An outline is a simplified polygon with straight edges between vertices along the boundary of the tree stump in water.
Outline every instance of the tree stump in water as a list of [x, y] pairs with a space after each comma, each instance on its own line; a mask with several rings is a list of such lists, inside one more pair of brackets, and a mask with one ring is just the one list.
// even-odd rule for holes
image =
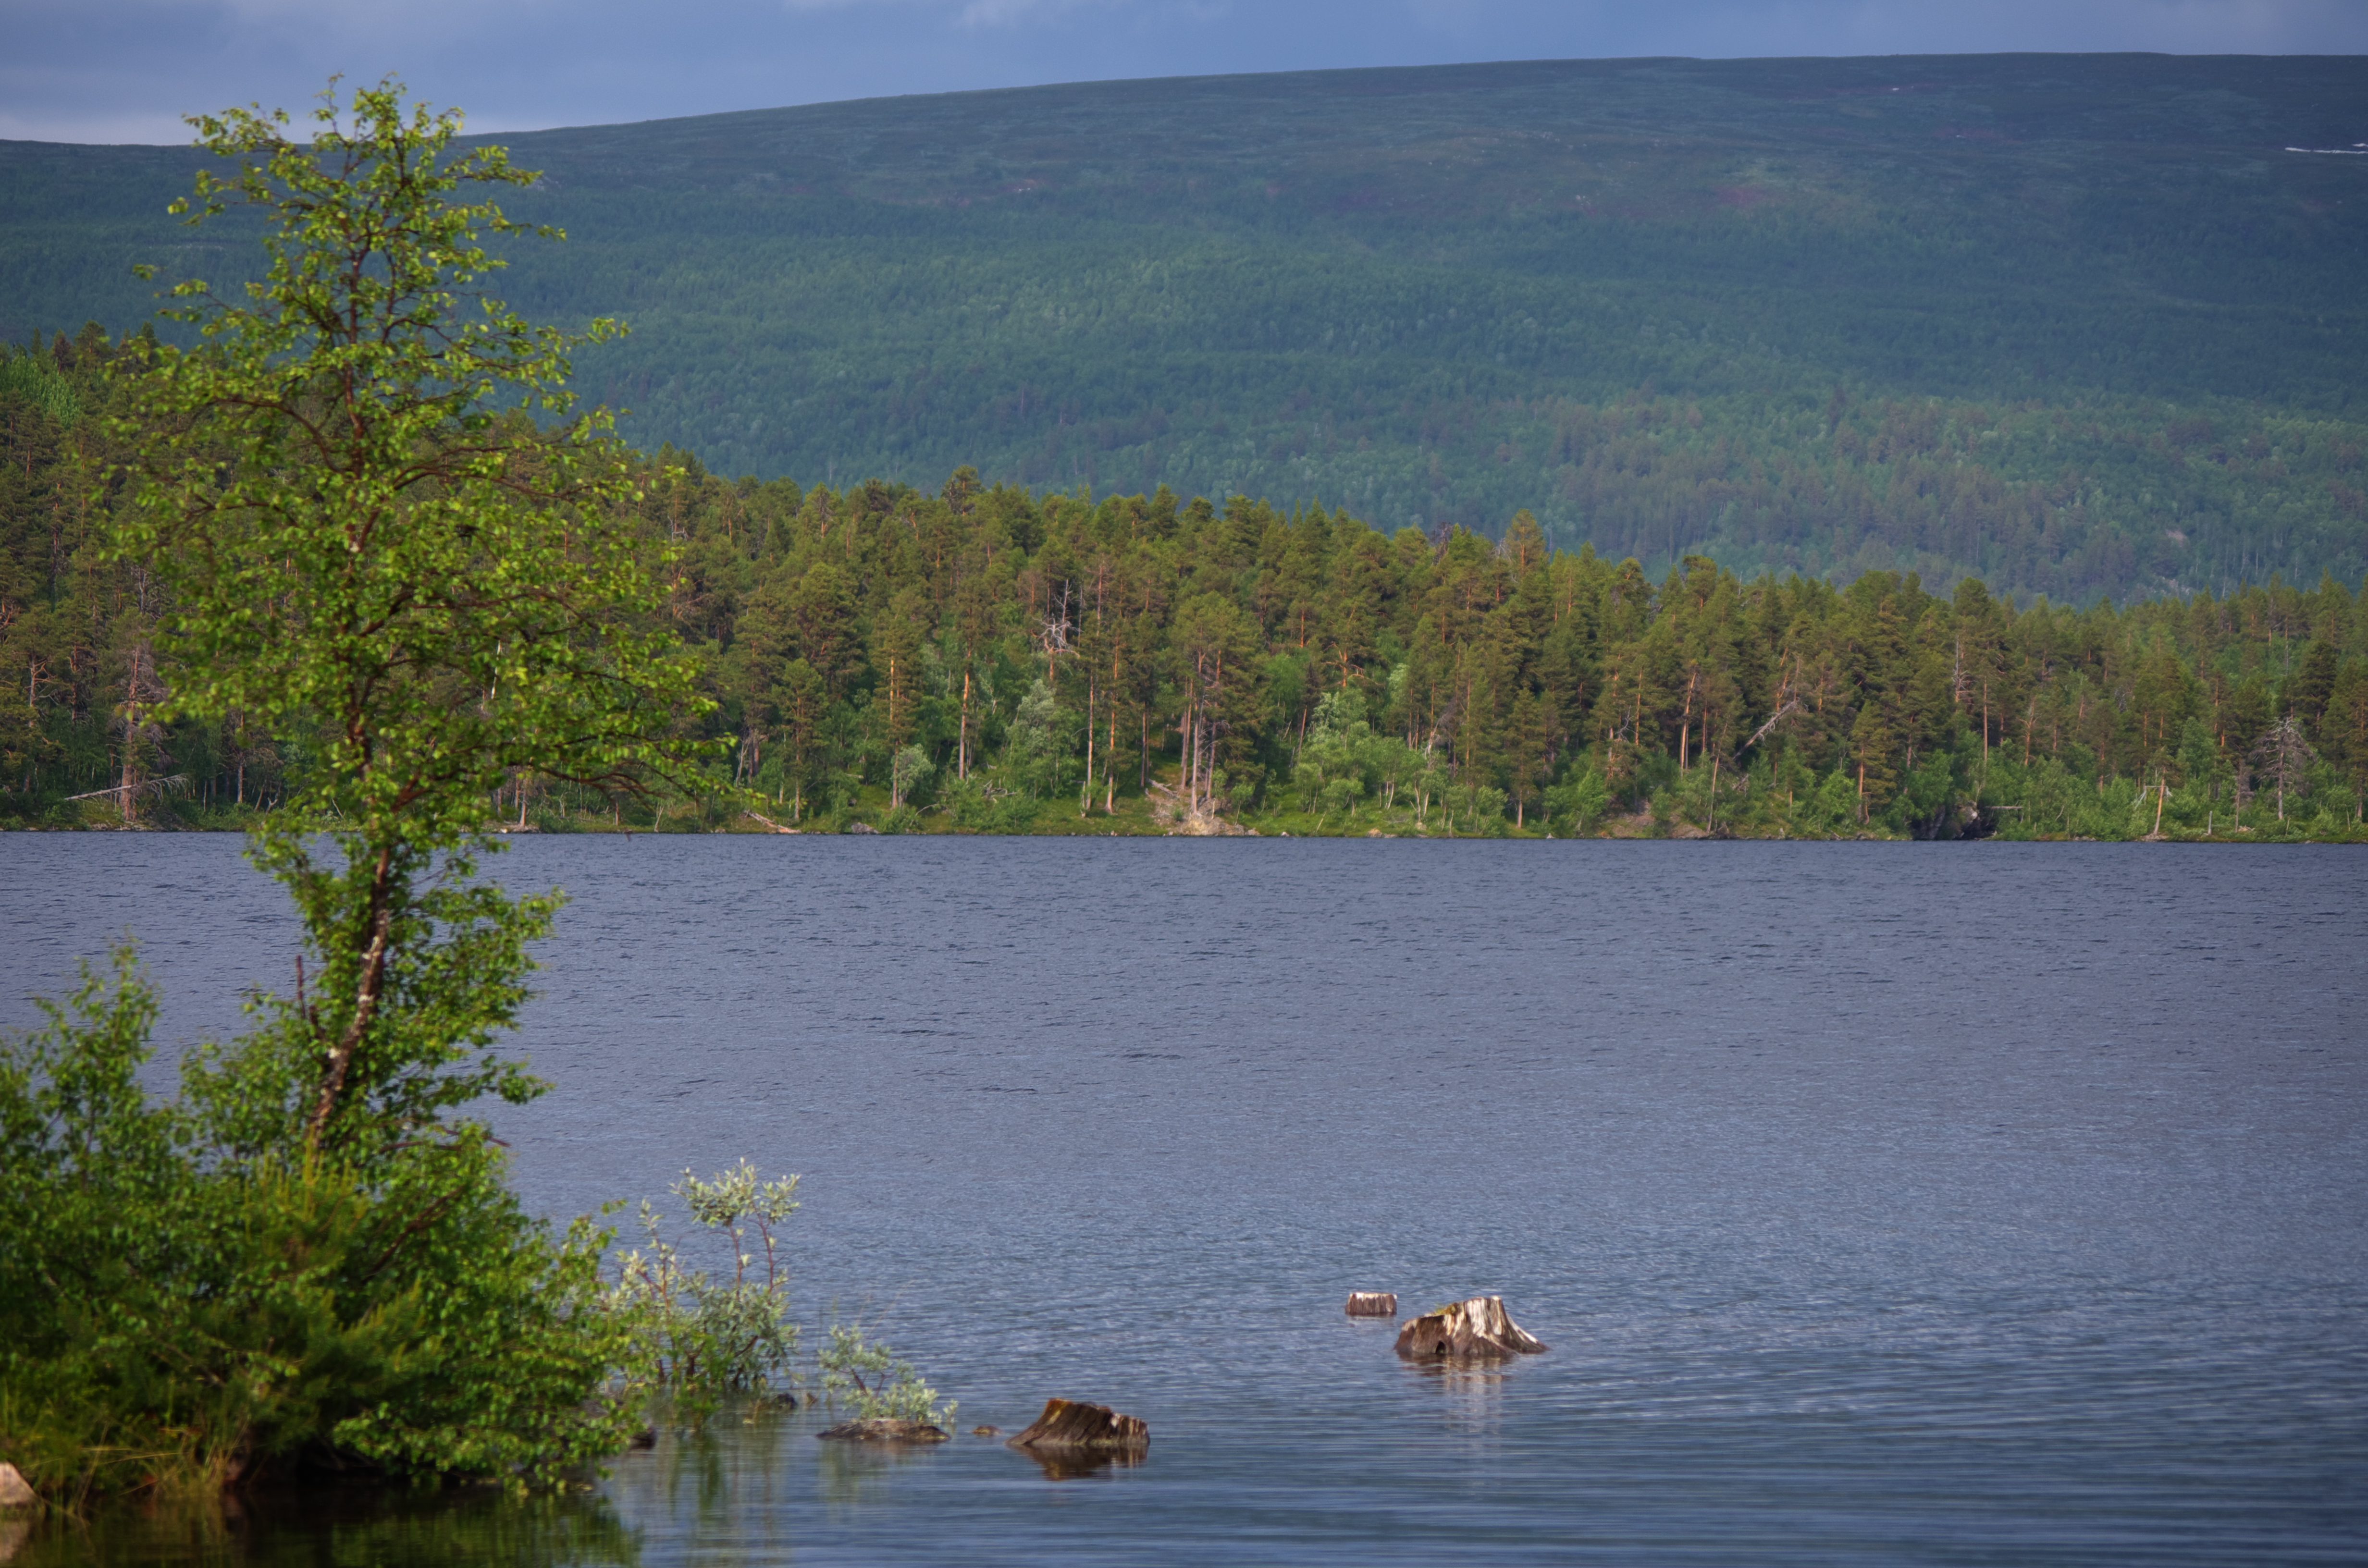
[[1435, 1310], [1408, 1323], [1401, 1332], [1395, 1346], [1397, 1355], [1416, 1361], [1497, 1358], [1543, 1351], [1547, 1346], [1515, 1324], [1505, 1311], [1500, 1296], [1474, 1297]]
[[1357, 1291], [1349, 1296], [1346, 1310], [1349, 1316], [1394, 1317], [1397, 1313], [1397, 1300], [1395, 1293]]
[[1053, 1398], [1034, 1423], [1008, 1441], [1008, 1447], [1030, 1450], [1080, 1449], [1138, 1450], [1148, 1447], [1147, 1424], [1139, 1418], [1125, 1415], [1101, 1405]]
[[949, 1440], [950, 1434], [928, 1423], [882, 1417], [853, 1421], [825, 1429], [816, 1435], [821, 1440], [864, 1442], [932, 1443]]

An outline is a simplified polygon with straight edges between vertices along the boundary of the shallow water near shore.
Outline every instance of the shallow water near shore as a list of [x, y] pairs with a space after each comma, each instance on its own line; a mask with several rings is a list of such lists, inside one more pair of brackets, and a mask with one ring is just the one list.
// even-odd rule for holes
[[[978, 1422], [1018, 1429], [1051, 1394], [1107, 1402], [1151, 1422], [1147, 1463], [1062, 1481], [986, 1439], [887, 1455], [814, 1442], [813, 1412], [735, 1421], [618, 1460], [596, 1494], [516, 1506], [487, 1496], [268, 1496], [205, 1527], [121, 1515], [19, 1542], [17, 1562], [1306, 1562], [2293, 1563], [2361, 1561], [2368, 1538], [2368, 854], [2349, 848], [606, 837], [524, 841], [493, 865], [512, 884], [569, 890], [521, 1046], [555, 1089], [496, 1119], [530, 1204], [559, 1217], [646, 1195], [743, 1157], [804, 1178], [789, 1240], [805, 1322], [861, 1315]], [[165, 992], [167, 1040], [237, 1028], [240, 987], [285, 984], [292, 951], [282, 897], [221, 836], [0, 835], [0, 1024], [17, 1026], [129, 926]], [[1358, 1289], [1395, 1290], [1408, 1311], [1489, 1290], [1551, 1350], [1469, 1376], [1409, 1369], [1390, 1354], [1393, 1326], [1345, 1318]]]

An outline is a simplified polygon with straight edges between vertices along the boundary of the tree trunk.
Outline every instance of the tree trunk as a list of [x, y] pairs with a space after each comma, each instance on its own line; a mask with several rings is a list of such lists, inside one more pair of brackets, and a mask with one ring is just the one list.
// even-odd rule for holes
[[1084, 779], [1080, 801], [1080, 819], [1089, 814], [1091, 790], [1094, 778], [1096, 736], [1094, 728], [1095, 708], [1097, 694], [1095, 682], [1089, 675], [1086, 732], [1087, 743]]
[[932, 1424], [888, 1417], [877, 1417], [841, 1424], [816, 1433], [817, 1439], [828, 1441], [908, 1443], [934, 1443], [948, 1441], [951, 1435]]
[[1007, 1447], [1026, 1449], [1088, 1448], [1092, 1449], [1141, 1449], [1148, 1447], [1148, 1425], [1139, 1418], [1124, 1415], [1106, 1406], [1052, 1397], [1036, 1421], [1008, 1442]]
[[381, 848], [373, 873], [368, 919], [370, 934], [353, 1016], [336, 1044], [331, 1049], [306, 1133], [308, 1146], [316, 1150], [341, 1100], [351, 1065], [373, 1019], [384, 978], [392, 920], [392, 848]]
[[1399, 1357], [1420, 1361], [1501, 1358], [1543, 1352], [1547, 1346], [1512, 1323], [1498, 1296], [1485, 1296], [1456, 1302], [1414, 1319], [1403, 1328], [1395, 1347]]

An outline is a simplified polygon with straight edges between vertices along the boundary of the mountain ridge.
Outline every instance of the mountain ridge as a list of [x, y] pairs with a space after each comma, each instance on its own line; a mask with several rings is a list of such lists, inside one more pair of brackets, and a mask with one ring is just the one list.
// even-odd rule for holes
[[[718, 471], [839, 482], [871, 473], [931, 485], [960, 463], [1032, 486], [1250, 494], [1343, 505], [1383, 526], [1501, 528], [1527, 508], [1554, 540], [1662, 563], [1695, 550], [1751, 568], [1835, 574], [1898, 566], [2066, 597], [2180, 592], [2251, 576], [2368, 573], [2361, 509], [2368, 168], [2280, 149], [2368, 140], [2368, 62], [2348, 57], [2045, 56], [1524, 62], [1138, 80], [876, 99], [492, 136], [548, 182], [517, 210], [570, 229], [572, 244], [521, 256], [503, 291], [551, 320], [624, 315], [636, 334], [579, 361], [586, 390], [632, 409], [629, 435], [698, 453]], [[102, 276], [134, 258], [220, 267], [153, 210], [186, 185], [192, 152], [0, 143], [0, 334], [137, 321], [146, 292]]]

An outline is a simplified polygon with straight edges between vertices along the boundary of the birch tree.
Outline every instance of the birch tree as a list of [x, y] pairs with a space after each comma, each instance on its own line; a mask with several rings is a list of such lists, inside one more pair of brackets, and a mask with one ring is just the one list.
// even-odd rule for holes
[[154, 566], [170, 590], [161, 631], [174, 668], [159, 720], [188, 714], [310, 741], [313, 761], [251, 842], [250, 858], [290, 888], [303, 919], [310, 974], [280, 1012], [268, 1098], [311, 1148], [387, 1145], [480, 1093], [530, 1094], [523, 1071], [482, 1053], [525, 997], [526, 944], [546, 928], [555, 898], [512, 896], [472, 877], [494, 798], [510, 778], [536, 776], [623, 790], [688, 755], [668, 734], [694, 703], [692, 665], [659, 627], [655, 562], [625, 521], [634, 487], [606, 411], [579, 411], [566, 385], [572, 348], [622, 330], [598, 321], [581, 339], [529, 323], [482, 288], [502, 266], [486, 243], [562, 235], [510, 220], [487, 196], [532, 182], [499, 148], [453, 149], [461, 117], [409, 104], [391, 80], [338, 103], [333, 85], [299, 142], [284, 111], [237, 110], [195, 119], [199, 143], [234, 172], [201, 171], [194, 197], [174, 204], [194, 225], [245, 206], [264, 219], [265, 276], [237, 290], [180, 281], [165, 313], [192, 329], [190, 347], [161, 343], [136, 357], [122, 433], [140, 454], [114, 552]]

